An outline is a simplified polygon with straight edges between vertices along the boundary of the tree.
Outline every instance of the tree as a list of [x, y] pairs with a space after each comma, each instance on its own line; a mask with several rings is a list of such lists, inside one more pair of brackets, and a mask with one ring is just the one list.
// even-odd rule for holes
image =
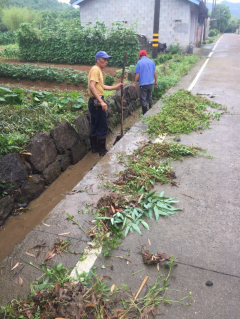
[[73, 7], [66, 3], [61, 3], [56, 0], [17, 0], [19, 1], [11, 0], [7, 0], [10, 6], [15, 6], [23, 8], [26, 7], [31, 10], [38, 10], [42, 11], [47, 10], [58, 11], [62, 11], [75, 10]]
[[7, 31], [7, 29], [3, 23], [2, 22], [2, 14], [3, 16], [2, 12], [3, 8], [7, 6], [8, 4], [8, 0], [0, 0], [0, 32], [5, 31]]
[[7, 4], [8, 6], [8, 0], [1, 0], [0, 3], [0, 10], [6, 6]]
[[215, 9], [215, 17], [216, 21], [214, 23], [214, 28], [218, 29], [219, 30], [223, 33], [227, 28], [229, 24], [231, 17], [231, 13], [229, 7], [223, 4], [218, 4]]
[[239, 18], [235, 16], [231, 16], [231, 18], [229, 22], [229, 24], [226, 30], [225, 29], [225, 33], [235, 33], [236, 31], [236, 30], [240, 24], [240, 20]]
[[27, 8], [12, 7], [9, 9], [3, 9], [2, 12], [2, 23], [5, 25], [8, 30], [14, 31], [18, 29], [21, 23], [30, 23], [34, 21], [39, 23], [40, 18], [39, 14], [35, 11], [27, 9]]

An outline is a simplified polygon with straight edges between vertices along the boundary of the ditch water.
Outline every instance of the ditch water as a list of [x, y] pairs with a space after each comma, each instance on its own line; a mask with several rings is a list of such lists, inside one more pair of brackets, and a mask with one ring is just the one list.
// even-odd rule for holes
[[[12, 252], [15, 246], [23, 240], [30, 231], [34, 229], [66, 195], [66, 193], [70, 192], [92, 168], [95, 165], [103, 158], [98, 156], [98, 154], [92, 154], [90, 151], [82, 160], [75, 165], [70, 166], [67, 170], [60, 175], [58, 179], [51, 184], [40, 196], [28, 205], [29, 210], [18, 216], [14, 216], [8, 219], [4, 225], [2, 231], [0, 231], [0, 262]], [[140, 120], [141, 111], [138, 109], [124, 121], [124, 130], [125, 130], [131, 127]], [[120, 124], [115, 128], [115, 132], [110, 134], [107, 139], [107, 148], [110, 149], [116, 138], [116, 136], [120, 134]]]

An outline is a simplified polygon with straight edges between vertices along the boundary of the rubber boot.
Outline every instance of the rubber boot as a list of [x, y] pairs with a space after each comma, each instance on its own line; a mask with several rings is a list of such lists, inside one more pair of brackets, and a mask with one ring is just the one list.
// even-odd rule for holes
[[148, 111], [147, 107], [143, 107], [142, 105], [142, 111], [143, 115]]
[[106, 138], [98, 138], [98, 142], [99, 156], [104, 156], [108, 151], [106, 148]]
[[90, 135], [90, 139], [91, 149], [92, 153], [97, 153], [99, 151], [98, 146], [98, 139], [96, 135]]
[[149, 104], [149, 109], [153, 108], [152, 107], [152, 104]]

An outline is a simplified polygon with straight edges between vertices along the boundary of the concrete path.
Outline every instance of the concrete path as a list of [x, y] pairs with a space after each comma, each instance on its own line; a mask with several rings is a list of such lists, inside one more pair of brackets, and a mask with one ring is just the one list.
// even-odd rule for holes
[[[240, 123], [240, 36], [233, 34], [224, 34], [194, 88], [192, 92], [213, 96], [214, 101], [228, 106], [230, 112], [224, 114], [219, 122], [213, 122], [211, 130], [181, 136], [181, 143], [199, 146], [205, 149], [214, 156], [212, 159], [204, 157], [187, 159], [182, 162], [172, 162], [177, 178], [178, 188], [167, 185], [156, 185], [155, 190], [164, 191], [166, 196], [170, 196], [180, 200], [179, 206], [184, 209], [172, 218], [161, 218], [158, 223], [149, 221], [151, 231], [143, 230], [143, 237], [135, 233], [129, 235], [114, 255], [126, 256], [135, 263], [126, 265], [126, 261], [115, 258], [104, 259], [101, 255], [94, 261], [99, 275], [108, 275], [112, 277], [111, 284], [127, 284], [133, 291], [137, 292], [145, 276], [149, 276], [149, 284], [153, 283], [158, 275], [157, 267], [144, 266], [139, 252], [142, 244], [146, 244], [151, 252], [161, 251], [178, 259], [179, 265], [174, 268], [170, 282], [172, 288], [180, 291], [169, 290], [168, 297], [177, 299], [191, 291], [194, 299], [191, 306], [184, 306], [177, 304], [170, 306], [161, 306], [158, 317], [172, 319], [238, 319], [240, 311], [240, 207], [240, 145], [239, 141]], [[70, 232], [69, 236], [61, 236], [61, 239], [71, 238], [71, 251], [81, 252], [87, 245], [88, 238], [77, 227], [66, 220], [66, 213], [73, 215], [87, 231], [87, 222], [93, 218], [90, 214], [78, 214], [88, 204], [96, 205], [99, 198], [106, 193], [106, 189], [97, 187], [101, 182], [99, 175], [104, 174], [111, 180], [115, 179], [115, 174], [124, 168], [116, 161], [119, 152], [131, 153], [137, 147], [137, 142], [149, 140], [143, 132], [147, 127], [139, 122], [111, 150], [84, 178], [74, 189], [83, 191], [66, 197], [50, 214], [44, 223], [38, 226], [17, 246], [12, 254], [1, 263], [0, 290], [1, 303], [7, 302], [18, 295], [24, 296], [29, 290], [29, 283], [42, 274], [27, 264], [23, 270], [21, 276], [24, 282], [23, 288], [19, 286], [16, 280], [12, 280], [10, 268], [21, 258], [38, 265], [43, 259], [43, 254], [36, 259], [26, 254], [29, 248], [34, 246], [42, 240], [51, 247], [56, 241], [57, 234]], [[49, 266], [62, 262], [66, 268], [74, 267], [80, 256], [65, 254], [49, 261]], [[187, 89], [193, 80], [202, 63], [190, 73], [185, 77], [179, 86], [171, 89], [170, 94], [182, 87]], [[159, 112], [160, 102], [147, 115]], [[208, 288], [205, 284], [210, 279], [214, 285]], [[166, 273], [161, 267], [159, 273]], [[131, 273], [143, 270], [135, 275]], [[149, 238], [152, 245], [148, 245]]]

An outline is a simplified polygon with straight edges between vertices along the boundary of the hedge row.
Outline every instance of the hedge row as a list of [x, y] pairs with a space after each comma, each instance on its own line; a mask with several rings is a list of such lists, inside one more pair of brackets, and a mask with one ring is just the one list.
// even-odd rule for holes
[[133, 27], [129, 29], [125, 28], [122, 23], [113, 24], [108, 30], [103, 22], [98, 22], [93, 26], [81, 27], [79, 19], [75, 19], [69, 22], [63, 22], [56, 26], [39, 29], [30, 24], [22, 24], [18, 34], [20, 53], [20, 58], [22, 61], [37, 62], [35, 61], [44, 62], [57, 63], [80, 64], [92, 65], [95, 61], [95, 55], [97, 51], [104, 50], [114, 57], [108, 65], [122, 66], [124, 53], [126, 51], [128, 52], [127, 65], [134, 64], [138, 61], [139, 42]]

